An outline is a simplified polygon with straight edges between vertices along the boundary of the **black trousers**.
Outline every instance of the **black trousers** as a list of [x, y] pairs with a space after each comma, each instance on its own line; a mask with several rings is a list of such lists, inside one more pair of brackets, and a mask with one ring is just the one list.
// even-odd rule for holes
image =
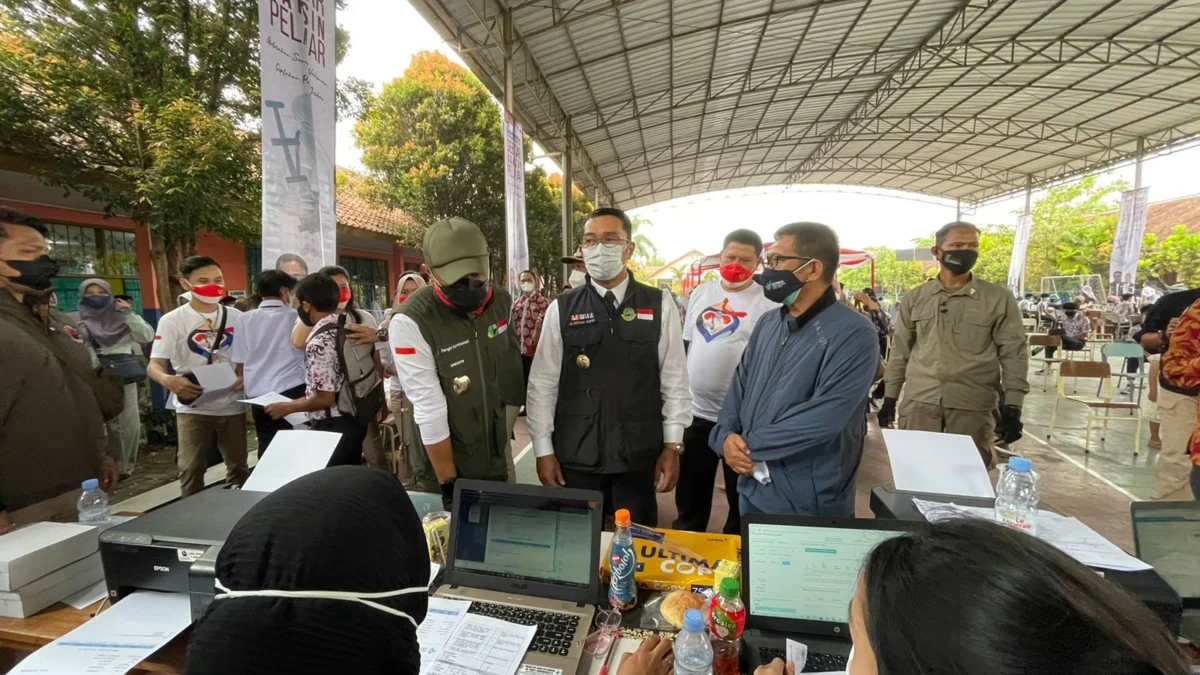
[[680, 460], [680, 475], [675, 491], [675, 502], [679, 518], [671, 525], [675, 529], [698, 532], [706, 532], [711, 514], [717, 464], [723, 468], [728, 515], [723, 528], [724, 534], [736, 534], [740, 532], [740, 516], [737, 489], [737, 475], [708, 445], [709, 435], [716, 423], [694, 416], [692, 425], [685, 430], [683, 440], [684, 450]]
[[522, 355], [521, 357], [523, 370], [524, 382], [527, 388], [528, 384], [530, 371], [534, 357]]
[[658, 507], [655, 486], [655, 469], [653, 465], [645, 469], [621, 474], [599, 474], [583, 473], [562, 467], [561, 471], [567, 487], [577, 489], [597, 490], [603, 494], [606, 520], [612, 517], [617, 509], [626, 509], [630, 511], [632, 522], [656, 528], [658, 524]]
[[[265, 406], [250, 406], [255, 427], [255, 431], [258, 445], [258, 456], [260, 460], [278, 431], [290, 430], [293, 428], [290, 422], [282, 418], [275, 420], [271, 419], [265, 412]], [[302, 384], [279, 393], [289, 398], [296, 399], [304, 397], [306, 385]]]
[[[1079, 351], [1085, 348], [1086, 344], [1086, 340], [1064, 335], [1061, 338], [1063, 348], [1068, 351]], [[1052, 346], [1046, 348], [1046, 358], [1053, 358], [1057, 348]]]
[[363, 443], [368, 429], [351, 416], [344, 415], [314, 422], [311, 427], [315, 430], [333, 432], [342, 434], [327, 466], [356, 465], [362, 464]]

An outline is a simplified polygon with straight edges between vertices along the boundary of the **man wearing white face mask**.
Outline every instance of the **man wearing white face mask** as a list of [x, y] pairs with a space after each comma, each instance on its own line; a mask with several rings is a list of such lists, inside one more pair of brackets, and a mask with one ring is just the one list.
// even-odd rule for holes
[[631, 219], [622, 211], [611, 207], [594, 210], [585, 225], [582, 247], [588, 279], [550, 304], [529, 378], [527, 412], [540, 481], [545, 485], [600, 490], [605, 496], [605, 511], [626, 508], [638, 524], [657, 525], [657, 492], [670, 492], [676, 485], [683, 432], [692, 419], [684, 348], [678, 311], [670, 293], [635, 281], [625, 266], [634, 251]]
[[[180, 264], [181, 285], [191, 293], [191, 300], [160, 318], [152, 347], [150, 364], [147, 369], [149, 378], [170, 390], [177, 415], [178, 451], [177, 461], [183, 495], [192, 495], [205, 487], [206, 454], [214, 434], [226, 465], [228, 482], [241, 485], [248, 476], [246, 431], [241, 378], [237, 378], [233, 385], [221, 391], [204, 392], [192, 374], [194, 368], [219, 363], [232, 364], [234, 338], [242, 313], [233, 307], [220, 307], [220, 300], [226, 295], [222, 269], [213, 258], [192, 255]], [[174, 375], [168, 373], [168, 366], [174, 370]]]

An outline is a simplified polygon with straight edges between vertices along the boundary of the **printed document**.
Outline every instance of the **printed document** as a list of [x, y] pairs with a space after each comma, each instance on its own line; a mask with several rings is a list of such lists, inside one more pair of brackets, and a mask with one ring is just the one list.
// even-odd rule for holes
[[130, 595], [74, 630], [35, 652], [9, 672], [14, 675], [123, 675], [169, 642], [191, 624], [190, 600], [187, 594], [140, 591]]
[[421, 656], [422, 667], [421, 672], [426, 673], [430, 667], [464, 619], [472, 602], [436, 597], [430, 597], [425, 620], [420, 624], [417, 633]]
[[192, 371], [202, 389], [207, 393], [228, 389], [233, 386], [237, 379], [237, 375], [232, 365], [226, 362], [219, 362], [214, 364], [197, 366]]
[[300, 477], [327, 467], [331, 457], [341, 437], [341, 433], [309, 430], [288, 430], [277, 432], [266, 452], [260, 458], [242, 489], [263, 492], [271, 492]]
[[896, 490], [994, 499], [995, 494], [986, 468], [973, 440], [969, 436], [943, 433], [884, 429], [882, 432], [890, 459]]
[[536, 626], [517, 625], [481, 615], [467, 614], [457, 629], [428, 669], [422, 668], [423, 673], [430, 675], [515, 675], [537, 630]]
[[[238, 401], [247, 404], [264, 407], [277, 403], [288, 403], [293, 402], [293, 400], [279, 393], [272, 392], [250, 399], [243, 399]], [[308, 417], [307, 413], [299, 412], [290, 414], [283, 418], [295, 427], [298, 427], [308, 422]]]

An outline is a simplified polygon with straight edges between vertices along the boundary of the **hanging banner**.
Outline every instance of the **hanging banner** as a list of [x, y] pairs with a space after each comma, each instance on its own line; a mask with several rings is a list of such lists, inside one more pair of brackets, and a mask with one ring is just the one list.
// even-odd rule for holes
[[281, 262], [300, 262], [304, 271], [315, 271], [325, 265], [336, 264], [335, 177], [335, 85], [334, 50], [335, 0], [258, 0], [260, 29], [262, 125], [262, 269], [276, 269]]
[[506, 212], [506, 251], [507, 255], [506, 278], [508, 288], [513, 297], [520, 295], [519, 282], [519, 273], [530, 267], [527, 240], [525, 198], [525, 164], [523, 154], [523, 131], [519, 122], [506, 109], [504, 117]]
[[1122, 192], [1118, 224], [1115, 234], [1110, 262], [1110, 294], [1118, 297], [1122, 294], [1133, 292], [1146, 224], [1148, 204], [1148, 187]]
[[1023, 286], [1024, 280], [1024, 271], [1032, 226], [1032, 217], [1028, 214], [1019, 216], [1014, 239], [1012, 254], [1008, 276], [1007, 285], [1010, 291], [1017, 297], [1021, 297], [1024, 292]]

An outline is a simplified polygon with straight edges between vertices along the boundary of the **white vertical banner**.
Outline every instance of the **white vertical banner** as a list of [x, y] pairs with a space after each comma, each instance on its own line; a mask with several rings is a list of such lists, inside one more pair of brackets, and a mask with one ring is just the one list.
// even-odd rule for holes
[[1117, 272], [1121, 272], [1123, 288], [1113, 288], [1109, 291], [1118, 295], [1123, 292], [1132, 292], [1137, 272], [1143, 238], [1145, 232], [1148, 204], [1148, 187], [1122, 192], [1118, 224], [1115, 234], [1110, 262], [1110, 278]]
[[273, 269], [281, 255], [290, 254], [301, 257], [309, 271], [315, 272], [321, 265], [336, 264], [335, 165], [335, 66], [334, 62], [335, 0], [258, 0], [260, 31], [262, 125], [262, 268]]
[[506, 216], [507, 285], [514, 298], [520, 294], [519, 285], [519, 273], [529, 267], [529, 257], [527, 241], [525, 195], [525, 163], [523, 153], [523, 131], [521, 125], [509, 111], [504, 110], [504, 121]]
[[1028, 248], [1032, 226], [1032, 218], [1029, 213], [1019, 216], [1013, 244], [1012, 255], [1008, 274], [1007, 285], [1009, 289], [1015, 296], [1019, 297], [1025, 292], [1022, 286]]

